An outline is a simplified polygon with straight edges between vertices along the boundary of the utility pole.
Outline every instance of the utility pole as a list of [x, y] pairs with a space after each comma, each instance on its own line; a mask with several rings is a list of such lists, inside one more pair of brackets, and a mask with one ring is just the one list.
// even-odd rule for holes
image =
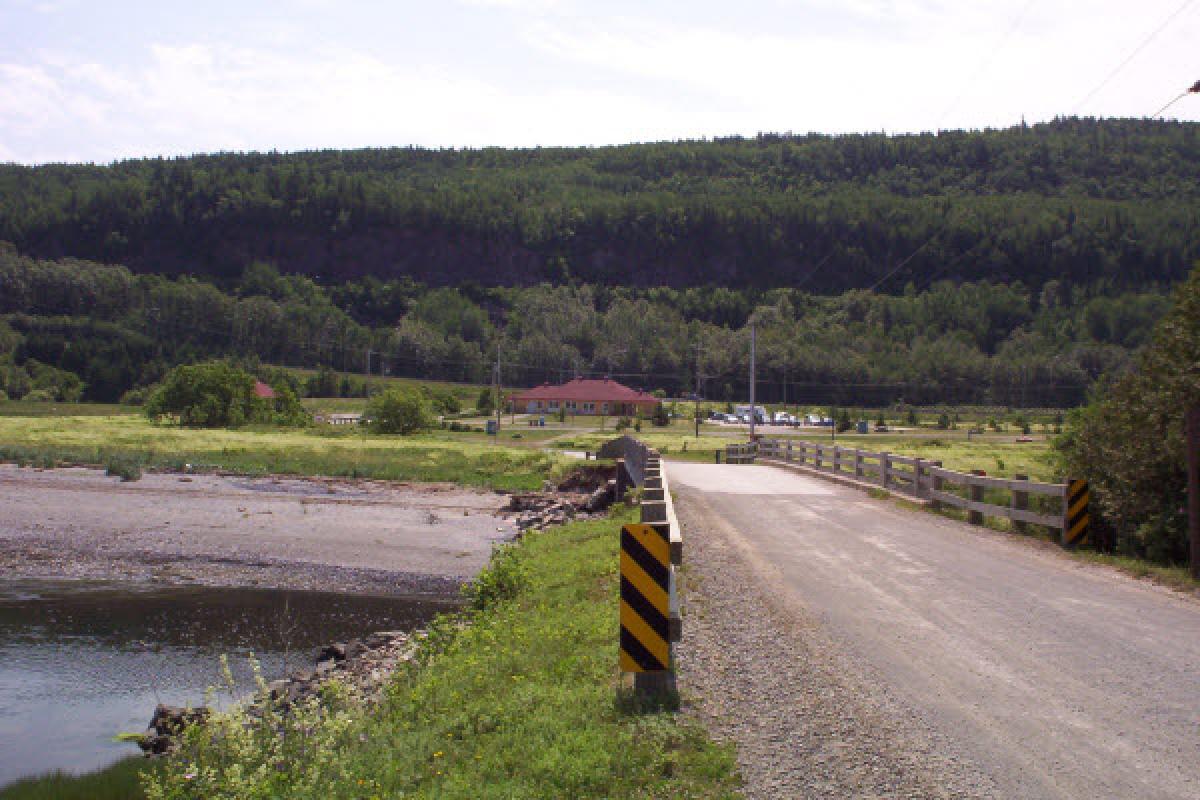
[[497, 348], [496, 361], [493, 376], [493, 391], [496, 434], [498, 440], [500, 429], [502, 411], [501, 406], [500, 384], [501, 354], [499, 341], [497, 341]]
[[1190, 571], [1193, 578], [1200, 581], [1200, 404], [1188, 409], [1186, 424], [1186, 437], [1188, 476], [1188, 505], [1190, 548]]
[[756, 367], [755, 363], [756, 351], [756, 333], [755, 322], [751, 318], [750, 325], [750, 332], [751, 336], [750, 345], [750, 437], [751, 441], [755, 441], [756, 411]]
[[371, 374], [371, 363], [372, 351], [370, 347], [367, 347], [365, 355], [365, 375], [369, 377]]

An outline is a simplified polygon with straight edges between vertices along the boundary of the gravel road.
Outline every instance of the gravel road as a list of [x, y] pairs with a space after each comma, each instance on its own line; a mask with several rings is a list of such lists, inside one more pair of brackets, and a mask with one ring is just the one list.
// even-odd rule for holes
[[696, 712], [737, 743], [748, 797], [1200, 798], [1200, 601], [1107, 569], [1075, 562], [1050, 547], [904, 508], [848, 488], [771, 467], [669, 463], [667, 467], [686, 541], [684, 640], [680, 644], [681, 683]]
[[474, 576], [488, 561], [493, 543], [510, 538], [516, 532], [511, 520], [498, 516], [508, 497], [489, 492], [445, 485], [414, 485], [358, 480], [160, 474], [148, 473], [140, 481], [124, 483], [91, 469], [36, 470], [0, 464], [0, 573], [8, 577], [53, 577], [148, 580], [177, 583], [359, 591], [394, 594], [427, 593], [456, 594], [461, 581]]

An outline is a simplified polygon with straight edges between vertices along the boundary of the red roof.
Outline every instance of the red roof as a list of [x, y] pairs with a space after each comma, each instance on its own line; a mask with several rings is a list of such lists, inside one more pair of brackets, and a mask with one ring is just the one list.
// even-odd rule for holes
[[532, 400], [563, 400], [629, 403], [657, 403], [659, 399], [646, 392], [630, 388], [612, 380], [574, 379], [565, 384], [556, 386], [545, 384], [517, 394], [513, 399], [517, 402], [526, 402]]
[[262, 381], [256, 380], [253, 392], [256, 397], [267, 399], [273, 399], [277, 396], [272, 388]]

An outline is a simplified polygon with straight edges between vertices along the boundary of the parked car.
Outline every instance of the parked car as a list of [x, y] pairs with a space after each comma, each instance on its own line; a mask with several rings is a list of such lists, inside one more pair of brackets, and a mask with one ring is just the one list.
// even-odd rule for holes
[[810, 414], [805, 417], [805, 424], [812, 426], [819, 426], [823, 424], [822, 419], [819, 415], [814, 414]]
[[794, 418], [789, 414], [785, 412], [776, 412], [773, 416], [773, 423], [779, 425], [790, 425], [794, 423]]

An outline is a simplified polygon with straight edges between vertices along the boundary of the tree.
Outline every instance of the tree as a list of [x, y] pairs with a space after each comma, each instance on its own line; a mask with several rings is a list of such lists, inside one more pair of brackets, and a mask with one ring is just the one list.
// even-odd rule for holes
[[421, 430], [427, 429], [433, 425], [433, 413], [423, 393], [417, 390], [401, 388], [392, 388], [374, 397], [367, 406], [367, 413], [372, 431], [387, 434], [411, 434]]
[[1107, 390], [1069, 418], [1067, 431], [1056, 442], [1069, 476], [1088, 478], [1092, 491], [1093, 520], [1114, 534], [1116, 549], [1166, 563], [1186, 563], [1187, 556], [1185, 410], [1200, 403], [1200, 292], [1200, 264], [1175, 292], [1173, 308], [1156, 328], [1151, 343], [1140, 355], [1134, 370], [1113, 382]]
[[490, 387], [486, 387], [480, 390], [476, 403], [476, 410], [482, 415], [489, 415], [494, 409], [493, 402], [494, 400], [493, 391]]
[[254, 396], [255, 379], [248, 372], [224, 362], [210, 362], [202, 364], [180, 366], [172, 369], [150, 396], [145, 405], [145, 413], [153, 420], [168, 415], [177, 415], [182, 425], [196, 427], [235, 427], [253, 421], [267, 421], [272, 410], [267, 400]]

